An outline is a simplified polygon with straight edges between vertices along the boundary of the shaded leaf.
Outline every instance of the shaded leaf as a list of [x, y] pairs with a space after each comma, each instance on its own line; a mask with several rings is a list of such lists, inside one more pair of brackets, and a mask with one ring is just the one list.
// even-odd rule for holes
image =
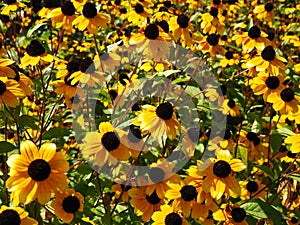
[[0, 144], [0, 153], [6, 153], [11, 151], [17, 148], [16, 146], [10, 143], [5, 141], [1, 141]]

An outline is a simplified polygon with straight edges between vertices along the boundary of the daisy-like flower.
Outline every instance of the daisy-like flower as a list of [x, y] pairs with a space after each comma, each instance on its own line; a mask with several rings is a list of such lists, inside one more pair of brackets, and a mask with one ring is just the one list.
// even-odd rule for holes
[[255, 68], [257, 72], [261, 72], [266, 70], [272, 75], [278, 75], [280, 70], [282, 73], [286, 67], [284, 63], [282, 62], [288, 62], [282, 57], [277, 55], [275, 49], [270, 45], [265, 47], [262, 51], [260, 50], [258, 55], [251, 59], [245, 64], [246, 68]]
[[299, 153], [300, 151], [300, 134], [296, 134], [288, 137], [284, 140], [286, 142], [284, 143], [291, 144], [290, 151], [293, 153]]
[[41, 146], [40, 151], [33, 142], [27, 140], [21, 143], [20, 148], [21, 154], [16, 154], [9, 157], [7, 163], [10, 168], [10, 176], [6, 182], [6, 185], [9, 191], [12, 191], [11, 197], [15, 206], [21, 203], [27, 204], [36, 199], [42, 204], [46, 203], [50, 200], [52, 192], [56, 191], [57, 188], [64, 189], [68, 183], [68, 179], [64, 172], [68, 172], [69, 166], [64, 154], [60, 152], [56, 152], [56, 145], [53, 143], [46, 143]]
[[300, 220], [299, 220], [295, 217], [293, 216], [291, 217], [286, 221], [288, 225], [299, 225], [300, 224]]
[[6, 4], [3, 8], [1, 12], [2, 15], [9, 15], [7, 16], [11, 15], [11, 12], [15, 12], [16, 11], [20, 8], [24, 8], [27, 6], [24, 3], [16, 1], [17, 0], [4, 0], [4, 1]]
[[237, 44], [238, 45], [242, 44], [243, 48], [242, 48], [244, 52], [248, 53], [252, 51], [252, 50], [256, 48], [261, 49], [270, 44], [270, 42], [267, 38], [268, 36], [265, 32], [261, 31], [261, 30], [258, 26], [254, 25], [247, 31], [249, 32], [244, 32], [241, 34], [234, 35], [231, 40], [235, 40]]
[[52, 55], [46, 53], [45, 49], [42, 44], [38, 41], [36, 40], [32, 40], [28, 46], [26, 47], [26, 51], [24, 56], [21, 60], [20, 68], [24, 68], [29, 65], [33, 66], [37, 65], [40, 61], [51, 62], [55, 59], [54, 58]]
[[20, 89], [19, 85], [15, 80], [9, 79], [6, 77], [0, 77], [0, 108], [2, 107], [2, 103], [3, 103], [11, 107], [15, 107], [19, 105], [19, 99], [20, 97], [24, 97], [24, 94], [22, 89]]
[[74, 59], [70, 61], [66, 63], [67, 62], [62, 63], [57, 66], [58, 72], [56, 74], [56, 78], [64, 78], [68, 75], [74, 72], [75, 72], [79, 71], [80, 67], [80, 60]]
[[132, 183], [131, 183], [125, 179], [122, 180], [117, 183], [114, 183], [111, 188], [111, 189], [114, 194], [114, 198], [117, 199], [121, 198], [124, 202], [128, 202], [129, 198], [128, 192], [132, 187]]
[[225, 133], [223, 138], [219, 136], [215, 137], [208, 142], [208, 150], [212, 150], [221, 151], [226, 149], [231, 151], [233, 148], [235, 143], [232, 139], [232, 135], [231, 131], [227, 128], [226, 127]]
[[110, 19], [108, 15], [102, 13], [98, 13], [96, 8], [94, 4], [90, 2], [86, 2], [84, 6], [83, 7], [82, 13], [83, 15], [78, 16], [74, 21], [73, 19], [72, 25], [74, 25], [81, 31], [87, 29], [89, 33], [94, 34], [96, 35], [98, 31], [99, 26], [105, 29], [109, 23]]
[[20, 207], [8, 207], [4, 205], [2, 205], [0, 209], [0, 223], [4, 225], [38, 225], [38, 223], [35, 219], [31, 218], [28, 217], [28, 212], [27, 212], [23, 209]]
[[31, 79], [25, 75], [21, 73], [16, 69], [14, 69], [16, 75], [13, 79], [17, 82], [18, 82], [19, 86], [19, 88], [23, 90], [25, 96], [31, 96], [32, 94], [32, 87], [30, 87], [34, 84], [33, 83]]
[[220, 62], [220, 66], [226, 68], [224, 67], [236, 65], [239, 63], [239, 55], [235, 53], [231, 52], [233, 51], [228, 50], [222, 58], [222, 60]]
[[223, 205], [219, 210], [213, 213], [213, 216], [214, 220], [221, 221], [225, 221], [225, 224], [230, 225], [248, 225], [247, 221], [245, 220], [247, 215], [245, 210], [242, 208], [238, 206]]
[[131, 197], [130, 204], [134, 207], [134, 211], [137, 216], [142, 216], [142, 220], [146, 222], [148, 222], [155, 211], [159, 211], [161, 205], [165, 204], [165, 200], [159, 198], [155, 189], [154, 191], [151, 195], [147, 195], [146, 192], [146, 187], [140, 187], [138, 188], [133, 188], [128, 191], [128, 195]]
[[163, 205], [160, 207], [160, 211], [154, 212], [153, 216], [152, 217], [153, 222], [152, 225], [188, 225], [188, 223], [187, 221], [182, 215], [176, 206], [170, 207], [172, 206], [167, 205]]
[[52, 20], [53, 25], [57, 28], [59, 28], [63, 27], [67, 32], [71, 32], [72, 30], [72, 23], [76, 16], [75, 14], [76, 10], [73, 3], [69, 0], [68, 0], [59, 8], [54, 9], [48, 16], [48, 18], [51, 18]]
[[172, 104], [168, 102], [160, 103], [157, 107], [150, 105], [145, 105], [139, 113], [134, 121], [134, 125], [139, 126], [143, 132], [149, 132], [153, 138], [159, 138], [163, 136], [167, 136], [170, 140], [174, 140], [176, 137], [176, 131], [180, 130], [180, 124], [177, 119], [173, 108]]
[[220, 8], [215, 7], [211, 7], [210, 12], [202, 14], [201, 19], [202, 20], [201, 24], [201, 28], [202, 28], [204, 33], [213, 34], [211, 33], [216, 33], [223, 34], [225, 26], [224, 21], [224, 17]]
[[130, 11], [128, 15], [128, 21], [132, 23], [134, 25], [141, 26], [145, 25], [146, 22], [147, 24], [147, 18], [150, 17], [151, 13], [151, 11], [143, 6], [140, 2], [137, 2], [136, 4], [132, 6]]
[[264, 198], [266, 195], [266, 190], [261, 191], [265, 186], [260, 181], [256, 180], [251, 180], [249, 181], [240, 181], [241, 189], [241, 195], [240, 197], [243, 201], [244, 199], [257, 198]]
[[70, 76], [73, 74], [69, 74], [62, 79], [51, 82], [50, 85], [56, 87], [55, 92], [55, 93], [59, 95], [63, 94], [68, 98], [73, 98], [76, 94], [82, 97], [84, 96], [83, 90], [78, 87], [77, 88], [78, 82], [72, 85], [72, 79], [70, 79]]
[[268, 102], [273, 103], [273, 108], [277, 111], [278, 111], [282, 114], [289, 114], [290, 112], [295, 113], [297, 113], [299, 108], [300, 97], [295, 94], [294, 90], [293, 90], [290, 88], [286, 88], [282, 90], [280, 91], [282, 92], [275, 92], [269, 95], [267, 99]]
[[264, 5], [260, 5], [256, 6], [253, 12], [254, 12], [255, 15], [256, 13], [257, 18], [263, 20], [273, 20], [274, 18], [274, 7], [273, 3], [269, 2]]
[[224, 100], [223, 105], [223, 112], [224, 114], [228, 114], [228, 113], [233, 117], [239, 116], [240, 114], [240, 107], [236, 104], [234, 100], [230, 99], [231, 100], [228, 99]]
[[208, 34], [207, 36], [202, 38], [200, 42], [200, 47], [199, 45], [200, 50], [204, 53], [210, 53], [211, 57], [214, 59], [217, 53], [224, 55], [225, 51], [225, 50], [220, 44], [220, 35], [218, 34]]
[[170, 30], [172, 31], [173, 35], [175, 41], [178, 41], [181, 37], [181, 39], [185, 45], [190, 46], [192, 43], [192, 35], [193, 27], [188, 16], [184, 14], [181, 14], [176, 17], [172, 17], [170, 20]]
[[270, 76], [268, 73], [264, 72], [260, 72], [257, 77], [255, 77], [249, 81], [249, 83], [255, 95], [262, 95], [263, 93], [263, 98], [266, 103], [268, 97], [271, 93], [278, 92], [284, 88], [283, 83], [283, 77], [281, 76]]
[[61, 191], [57, 191], [55, 199], [52, 201], [51, 206], [54, 210], [55, 215], [65, 223], [70, 223], [74, 218], [74, 214], [78, 211], [83, 211], [83, 206], [82, 201], [83, 203], [84, 198], [79, 192], [75, 192], [75, 190], [73, 189], [68, 189]]
[[255, 133], [250, 131], [251, 132], [246, 132], [245, 130], [241, 130], [239, 140], [239, 142], [243, 144], [248, 150], [248, 159], [251, 160], [259, 158], [260, 156], [264, 154], [264, 148], [260, 145], [261, 141], [258, 135], [258, 134]]
[[0, 59], [0, 77], [4, 77], [13, 78], [16, 76], [15, 71], [11, 68], [7, 66], [9, 66], [13, 64], [14, 62], [13, 60], [7, 59]]
[[242, 161], [238, 159], [231, 159], [230, 151], [226, 150], [216, 152], [217, 159], [209, 159], [203, 163], [198, 166], [199, 171], [198, 174], [202, 176], [206, 176], [203, 181], [202, 186], [204, 192], [208, 193], [210, 192], [212, 197], [217, 200], [221, 198], [225, 192], [226, 196], [238, 197], [241, 192], [241, 188], [234, 176], [234, 172], [239, 172], [246, 168]]
[[110, 165], [117, 163], [117, 159], [125, 161], [129, 159], [130, 155], [130, 149], [125, 145], [127, 142], [126, 138], [126, 133], [121, 130], [114, 128], [110, 122], [102, 122], [99, 126], [100, 133], [96, 132], [91, 132], [86, 135], [86, 143], [81, 145], [84, 157], [92, 158], [96, 165], [102, 167], [108, 161]]

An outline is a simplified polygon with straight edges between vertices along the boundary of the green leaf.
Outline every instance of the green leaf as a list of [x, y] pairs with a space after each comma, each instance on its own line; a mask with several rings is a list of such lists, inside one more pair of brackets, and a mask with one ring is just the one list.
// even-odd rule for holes
[[252, 217], [256, 219], [265, 219], [272, 218], [274, 225], [281, 225], [282, 214], [275, 208], [271, 205], [259, 199], [254, 199], [242, 205], [241, 208], [243, 208], [246, 212], [247, 215]]
[[270, 168], [264, 165], [254, 165], [254, 167], [258, 168], [268, 175], [271, 179], [274, 179], [274, 174]]
[[280, 147], [282, 143], [282, 136], [279, 134], [272, 134], [270, 138], [271, 138], [270, 141], [271, 152], [273, 153], [277, 152]]
[[47, 140], [54, 138], [60, 138], [66, 136], [70, 136], [68, 135], [72, 132], [70, 132], [70, 129], [57, 127], [53, 127], [55, 128], [51, 128], [46, 132], [44, 133], [43, 138], [44, 139], [49, 139]]
[[11, 151], [17, 148], [16, 146], [10, 143], [5, 141], [1, 141], [0, 144], [0, 153], [6, 153]]
[[35, 118], [31, 116], [26, 115], [22, 115], [19, 119], [19, 125], [22, 130], [25, 126], [26, 126], [34, 130], [39, 130], [39, 126], [36, 123], [38, 120]]
[[298, 182], [300, 182], [300, 174], [290, 174], [286, 176], [290, 178], [291, 178]]
[[40, 23], [42, 24], [37, 24], [28, 30], [27, 35], [27, 37], [31, 37], [33, 33], [41, 27], [45, 25], [47, 25], [47, 23]]
[[240, 145], [238, 147], [238, 151], [240, 155], [242, 161], [247, 167], [248, 163], [248, 148], [244, 147], [246, 146]]
[[288, 136], [295, 135], [295, 133], [291, 130], [286, 127], [281, 127], [283, 128], [280, 128], [273, 132], [276, 133], [281, 134], [283, 136], [287, 137]]

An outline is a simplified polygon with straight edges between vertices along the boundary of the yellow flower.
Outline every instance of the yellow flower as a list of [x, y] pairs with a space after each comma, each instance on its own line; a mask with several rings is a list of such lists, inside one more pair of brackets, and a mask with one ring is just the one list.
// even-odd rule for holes
[[225, 101], [224, 99], [223, 106], [223, 114], [228, 114], [228, 112], [231, 116], [235, 117], [240, 115], [240, 110], [239, 106], [235, 103], [235, 101], [231, 99], [232, 100], [227, 99]]
[[36, 199], [42, 204], [47, 203], [50, 199], [51, 193], [56, 191], [57, 188], [63, 189], [67, 186], [68, 182], [67, 176], [64, 174], [69, 170], [69, 166], [64, 154], [60, 152], [56, 152], [56, 145], [53, 143], [46, 143], [41, 146], [40, 151], [33, 142], [26, 140], [20, 144], [20, 150], [21, 154], [17, 154], [13, 155], [8, 159], [7, 163], [10, 168], [10, 176], [6, 182], [7, 189], [12, 192], [11, 197], [15, 206], [20, 202], [26, 204], [27, 204]]
[[172, 31], [174, 40], [177, 41], [181, 38], [182, 42], [183, 40], [184, 45], [190, 46], [192, 43], [192, 35], [193, 27], [190, 21], [190, 19], [187, 15], [181, 14], [176, 17], [172, 17], [170, 20], [170, 30]]
[[6, 77], [0, 77], [0, 108], [2, 107], [2, 103], [3, 103], [11, 107], [15, 107], [19, 105], [19, 99], [20, 97], [24, 97], [24, 93], [22, 89], [20, 89], [19, 84], [14, 80], [9, 79]]
[[188, 223], [186, 219], [182, 216], [179, 210], [175, 207], [174, 206], [172, 207], [168, 205], [163, 205], [160, 207], [160, 211], [154, 212], [154, 213], [152, 217], [153, 222], [152, 225], [166, 225], [175, 224], [188, 225]]
[[245, 220], [247, 215], [245, 210], [242, 208], [238, 206], [223, 205], [219, 210], [213, 213], [213, 216], [214, 220], [221, 221], [225, 221], [225, 224], [230, 225], [248, 225], [247, 221]]
[[266, 189], [265, 189], [262, 191], [263, 188], [265, 188], [265, 184], [264, 186], [260, 181], [256, 180], [251, 180], [249, 181], [240, 181], [241, 189], [241, 195], [240, 197], [243, 201], [244, 199], [257, 198], [264, 198], [266, 195]]
[[255, 15], [256, 13], [257, 18], [263, 20], [273, 20], [274, 18], [274, 7], [273, 3], [270, 2], [264, 5], [260, 5], [256, 6], [253, 12], [254, 12]]
[[7, 59], [0, 59], [0, 77], [4, 77], [13, 78], [16, 76], [15, 71], [11, 68], [7, 66], [9, 66], [13, 64], [14, 62], [13, 60]]
[[70, 223], [74, 218], [74, 214], [78, 211], [83, 211], [83, 206], [82, 201], [83, 203], [84, 198], [79, 192], [75, 192], [75, 190], [73, 189], [68, 189], [61, 191], [57, 191], [55, 199], [52, 201], [51, 206], [54, 210], [55, 215], [65, 223]]
[[201, 24], [201, 28], [202, 28], [204, 33], [212, 34], [213, 33], [218, 33], [221, 35], [223, 34], [225, 26], [224, 22], [224, 15], [223, 17], [221, 8], [213, 7], [212, 6], [209, 13], [205, 13], [201, 15], [201, 20], [202, 20]]
[[25, 4], [21, 2], [17, 2], [16, 0], [5, 0], [4, 2], [8, 4], [4, 6], [1, 12], [2, 15], [9, 15], [7, 16], [11, 15], [11, 12], [15, 12], [16, 11], [20, 8], [25, 8], [26, 6]]
[[294, 153], [299, 153], [300, 151], [300, 134], [296, 134], [291, 136], [290, 136], [285, 139], [285, 143], [289, 144], [293, 144], [292, 145], [290, 149], [291, 152]]
[[0, 209], [0, 220], [1, 224], [9, 225], [13, 224], [26, 225], [38, 225], [38, 223], [35, 219], [31, 218], [28, 217], [28, 212], [27, 212], [23, 209], [20, 207], [8, 207], [4, 205], [2, 205]]

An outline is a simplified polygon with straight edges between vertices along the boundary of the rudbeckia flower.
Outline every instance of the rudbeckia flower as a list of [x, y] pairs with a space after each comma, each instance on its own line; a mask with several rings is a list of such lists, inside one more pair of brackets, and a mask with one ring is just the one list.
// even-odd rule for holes
[[9, 66], [13, 64], [14, 62], [13, 60], [7, 59], [0, 59], [0, 77], [4, 77], [13, 78], [16, 76], [15, 71], [11, 68], [7, 66]]
[[260, 182], [261, 181], [255, 180], [251, 180], [249, 181], [240, 181], [241, 189], [241, 194], [240, 198], [243, 200], [253, 198], [264, 198], [266, 195], [266, 190], [261, 191], [264, 187], [265, 189], [265, 185]]
[[260, 146], [261, 141], [257, 134], [253, 132], [247, 132], [243, 130], [241, 130], [239, 140], [239, 142], [243, 144], [248, 150], [248, 159], [251, 160], [259, 158], [262, 154], [263, 153], [261, 145]]
[[132, 6], [128, 15], [128, 21], [132, 23], [134, 25], [141, 26], [145, 25], [146, 22], [147, 24], [147, 18], [150, 17], [152, 11], [146, 8], [139, 2], [136, 3], [136, 4]]
[[46, 20], [48, 15], [50, 14], [52, 10], [61, 6], [60, 3], [60, 1], [56, 0], [44, 0], [43, 3], [43, 7], [42, 9], [38, 11], [38, 16], [42, 18], [43, 19], [39, 22], [42, 22]]
[[163, 136], [167, 136], [170, 140], [174, 140], [176, 137], [176, 132], [180, 130], [180, 124], [177, 119], [173, 108], [172, 104], [168, 102], [160, 103], [157, 107], [151, 105], [147, 105], [143, 106], [142, 111], [139, 112], [136, 119], [134, 121], [134, 125], [139, 126], [143, 132], [149, 132], [153, 138], [159, 138]]
[[212, 7], [211, 7], [210, 11], [211, 12], [202, 14], [201, 19], [202, 20], [201, 24], [201, 28], [202, 28], [204, 33], [206, 34], [206, 33], [210, 34], [215, 33], [223, 34], [225, 26], [224, 22], [224, 16], [222, 16], [222, 12], [220, 8]]
[[55, 215], [65, 223], [70, 223], [74, 218], [75, 213], [78, 211], [83, 211], [83, 206], [82, 201], [83, 203], [84, 198], [79, 192], [75, 192], [75, 190], [73, 189], [68, 189], [61, 191], [57, 191], [55, 199], [52, 201], [51, 206], [54, 210]]
[[62, 6], [53, 10], [52, 11], [48, 16], [48, 18], [51, 18], [52, 20], [53, 25], [57, 28], [59, 28], [63, 27], [67, 32], [71, 32], [72, 30], [72, 23], [73, 21], [76, 17], [75, 12], [76, 10], [73, 3], [69, 0], [65, 2], [64, 2]]
[[9, 79], [6, 77], [0, 77], [0, 108], [2, 107], [2, 103], [3, 103], [11, 107], [15, 107], [19, 105], [19, 99], [17, 98], [24, 97], [24, 94], [22, 89], [20, 89], [19, 84], [14, 80]]
[[181, 39], [185, 45], [190, 46], [192, 43], [192, 35], [193, 27], [190, 21], [190, 19], [187, 15], [181, 14], [176, 17], [172, 17], [170, 20], [170, 30], [171, 30], [175, 41], [178, 41], [181, 37]]
[[240, 114], [240, 109], [238, 105], [236, 104], [234, 100], [230, 99], [231, 100], [228, 99], [224, 100], [223, 105], [223, 114], [228, 114], [228, 113], [233, 117], [239, 116]]
[[228, 50], [222, 58], [222, 60], [220, 62], [220, 66], [226, 68], [224, 67], [236, 65], [239, 63], [239, 55]]
[[107, 28], [107, 26], [110, 20], [109, 16], [105, 14], [101, 13], [97, 13], [97, 10], [94, 4], [90, 2], [86, 2], [84, 6], [82, 12], [83, 15], [78, 16], [72, 23], [72, 25], [74, 25], [81, 31], [87, 29], [89, 33], [96, 35], [98, 31], [98, 27]]
[[128, 191], [128, 195], [131, 197], [130, 204], [134, 207], [134, 211], [137, 216], [142, 216], [142, 220], [145, 222], [148, 222], [155, 211], [159, 211], [161, 205], [165, 204], [165, 200], [159, 198], [155, 189], [154, 191], [151, 195], [147, 195], [146, 192], [146, 187], [140, 187], [138, 188], [133, 188]]
[[224, 192], [228, 198], [230, 196], [234, 197], [238, 197], [241, 193], [241, 189], [239, 184], [234, 176], [234, 172], [239, 172], [245, 169], [246, 167], [242, 161], [238, 159], [231, 159], [230, 151], [226, 150], [216, 152], [217, 159], [209, 159], [203, 163], [198, 166], [199, 175], [206, 176], [203, 181], [202, 186], [204, 192], [208, 193], [210, 192], [212, 197], [217, 200], [223, 196]]
[[69, 166], [64, 154], [60, 152], [56, 152], [56, 145], [53, 143], [44, 143], [39, 150], [33, 142], [26, 140], [20, 144], [20, 150], [21, 154], [16, 154], [9, 157], [7, 163], [10, 168], [10, 176], [6, 182], [7, 189], [12, 192], [11, 197], [15, 206], [21, 203], [28, 204], [32, 201], [37, 199], [42, 204], [47, 203], [51, 197], [51, 193], [56, 191], [57, 188], [63, 189], [67, 186], [68, 182], [67, 176], [64, 174], [69, 170]]
[[131, 190], [133, 184], [128, 181], [129, 180], [123, 179], [121, 180], [118, 181], [120, 182], [112, 184], [111, 190], [114, 194], [114, 198], [116, 199], [120, 199], [121, 198], [124, 202], [128, 202], [129, 198], [128, 191]]
[[265, 32], [261, 31], [261, 30], [258, 26], [254, 25], [247, 31], [249, 32], [244, 32], [241, 34], [237, 34], [232, 37], [232, 40], [235, 40], [237, 45], [238, 45], [242, 44], [243, 48], [242, 48], [244, 52], [248, 53], [252, 51], [252, 50], [256, 48], [261, 49], [270, 44], [270, 42], [267, 38], [268, 36]]
[[22, 89], [24, 93], [25, 96], [29, 96], [32, 95], [32, 87], [33, 83], [31, 79], [23, 74], [18, 72], [19, 71], [15, 70], [16, 74], [16, 75], [13, 79], [18, 82], [20, 89]]
[[25, 8], [26, 6], [25, 4], [21, 2], [17, 2], [16, 0], [4, 0], [4, 2], [8, 5], [5, 5], [1, 11], [1, 14], [4, 15], [11, 15], [11, 12], [15, 12], [16, 11], [20, 8]]
[[261, 72], [266, 70], [272, 75], [278, 75], [280, 70], [283, 73], [286, 67], [284, 63], [282, 62], [288, 62], [282, 57], [277, 55], [275, 49], [271, 46], [270, 45], [266, 47], [261, 51], [260, 51], [258, 55], [251, 59], [246, 63], [246, 67], [249, 68], [253, 68], [253, 67], [257, 70], [255, 71]]
[[291, 148], [290, 149], [291, 152], [294, 153], [299, 153], [300, 151], [300, 134], [295, 134], [297, 135], [293, 135], [286, 138], [284, 142], [288, 144], [292, 144]]
[[33, 66], [37, 65], [40, 61], [51, 62], [55, 59], [54, 58], [52, 55], [48, 54], [45, 52], [45, 48], [43, 46], [40, 42], [36, 40], [32, 40], [28, 46], [26, 47], [26, 51], [24, 56], [21, 60], [20, 68], [24, 68], [29, 65]]
[[202, 37], [200, 41], [199, 49], [204, 53], [210, 53], [212, 59], [215, 59], [216, 54], [218, 53], [222, 55], [224, 55], [225, 51], [220, 42], [220, 35], [218, 34], [209, 34], [205, 37]]
[[245, 220], [247, 215], [245, 210], [242, 208], [238, 206], [232, 206], [226, 205], [224, 208], [224, 204], [219, 210], [213, 213], [213, 216], [214, 220], [221, 221], [226, 221], [224, 222], [228, 225], [248, 225], [247, 221]]
[[160, 207], [160, 211], [154, 212], [153, 216], [152, 217], [153, 222], [152, 225], [178, 225], [188, 225], [188, 223], [187, 221], [182, 215], [178, 208], [175, 206], [172, 207], [168, 205], [163, 205]]
[[283, 83], [283, 77], [281, 76], [270, 76], [268, 73], [264, 72], [260, 72], [257, 77], [254, 77], [251, 81], [250, 79], [249, 83], [255, 95], [262, 95], [263, 93], [263, 98], [266, 103], [268, 97], [271, 93], [278, 92], [284, 88]]
[[66, 96], [64, 97], [70, 98], [74, 97], [76, 93], [83, 98], [84, 94], [81, 88], [78, 87], [78, 82], [74, 84], [72, 84], [72, 79], [70, 79], [70, 76], [73, 74], [69, 74], [62, 79], [51, 82], [50, 85], [56, 87], [54, 91], [55, 91], [56, 94], [60, 95], [64, 94]]
[[295, 94], [294, 90], [293, 90], [290, 88], [286, 88], [278, 92], [276, 92], [269, 95], [267, 99], [268, 102], [273, 103], [273, 108], [277, 111], [278, 111], [282, 114], [287, 114], [291, 112], [293, 113], [297, 113], [299, 108], [298, 108], [300, 100], [300, 97]]
[[4, 205], [2, 205], [0, 209], [0, 220], [1, 224], [8, 225], [38, 225], [38, 223], [35, 219], [31, 218], [28, 217], [28, 212], [27, 212], [23, 209], [20, 207], [8, 207]]
[[128, 160], [130, 156], [130, 151], [129, 146], [126, 146], [127, 141], [126, 133], [121, 130], [114, 128], [110, 122], [102, 122], [99, 126], [100, 133], [96, 132], [91, 132], [86, 135], [86, 143], [81, 145], [84, 157], [89, 157], [97, 166], [102, 167], [107, 161], [111, 165], [117, 164], [117, 159], [124, 161]]
[[273, 3], [270, 2], [263, 5], [260, 5], [256, 6], [253, 12], [254, 12], [255, 15], [256, 13], [257, 18], [263, 20], [273, 20], [274, 18], [274, 7]]

